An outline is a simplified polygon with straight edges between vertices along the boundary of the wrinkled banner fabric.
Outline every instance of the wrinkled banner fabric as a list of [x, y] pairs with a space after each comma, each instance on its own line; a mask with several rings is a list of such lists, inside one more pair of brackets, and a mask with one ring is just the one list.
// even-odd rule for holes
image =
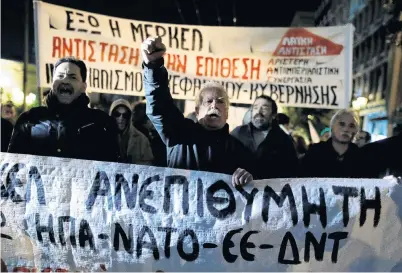
[[389, 180], [329, 179], [279, 179], [255, 181], [243, 188], [234, 189], [230, 184], [231, 176], [221, 174], [124, 164], [2, 153], [0, 157], [1, 197], [1, 258], [10, 271], [18, 270], [101, 271], [292, 271], [402, 271], [401, 216], [402, 193], [400, 184]]
[[353, 25], [326, 27], [288, 28], [246, 27], [224, 27], [166, 24], [113, 17], [46, 3], [35, 0], [35, 19], [38, 86], [49, 89], [52, 83], [53, 65], [58, 59], [67, 56], [75, 56], [85, 61], [88, 67], [87, 80], [88, 92], [93, 92], [137, 96], [144, 96], [144, 87], [142, 71], [141, 44], [147, 37], [160, 36], [166, 45], [165, 65], [169, 72], [169, 85], [172, 97], [176, 99], [193, 100], [206, 81], [218, 81], [225, 87], [232, 103], [252, 104], [256, 97], [264, 94], [270, 96], [280, 105], [287, 106], [336, 109], [349, 107], [351, 97], [352, 79]]

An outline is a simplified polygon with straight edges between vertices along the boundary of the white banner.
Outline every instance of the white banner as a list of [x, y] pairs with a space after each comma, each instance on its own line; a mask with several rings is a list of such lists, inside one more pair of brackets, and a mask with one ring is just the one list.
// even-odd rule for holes
[[165, 65], [170, 73], [170, 91], [175, 99], [192, 99], [205, 81], [211, 80], [220, 81], [227, 89], [232, 103], [251, 104], [257, 96], [264, 94], [272, 97], [279, 105], [288, 106], [323, 108], [345, 108], [349, 106], [351, 92], [353, 29], [352, 25], [334, 27], [310, 28], [214, 27], [166, 24], [117, 18], [35, 1], [37, 38], [37, 63], [40, 87], [51, 87], [53, 65], [57, 59], [67, 56], [75, 56], [85, 61], [88, 67], [88, 92], [95, 92], [139, 96], [144, 96], [140, 50], [141, 41], [150, 36], [161, 36], [168, 49], [165, 58]]
[[1, 258], [10, 271], [120, 271], [243, 271], [398, 271], [402, 269], [401, 217], [402, 191], [400, 185], [388, 180], [329, 179], [288, 179], [255, 181], [243, 188], [235, 189], [229, 184], [230, 176], [212, 173], [70, 159], [44, 157], [1, 153], [0, 157], [1, 197]]

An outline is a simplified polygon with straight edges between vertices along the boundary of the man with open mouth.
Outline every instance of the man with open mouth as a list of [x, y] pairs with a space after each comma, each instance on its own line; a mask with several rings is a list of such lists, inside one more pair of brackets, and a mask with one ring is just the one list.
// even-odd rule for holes
[[159, 37], [146, 39], [142, 45], [142, 50], [144, 74], [144, 84], [147, 103], [147, 114], [157, 130], [166, 146], [168, 155], [167, 162], [168, 167], [232, 174], [232, 185], [243, 185], [253, 180], [254, 157], [240, 142], [229, 134], [229, 127], [226, 122], [228, 117], [229, 100], [226, 90], [219, 84], [211, 83], [204, 86], [196, 97], [196, 105], [195, 110], [198, 122], [184, 118], [183, 114], [175, 107], [168, 86], [168, 77], [163, 58], [166, 48]]
[[66, 57], [57, 61], [54, 67], [52, 88], [46, 95], [46, 106], [36, 107], [22, 114], [17, 120], [9, 146], [8, 152], [46, 156], [51, 156], [106, 161], [119, 161], [119, 151], [117, 141], [117, 130], [115, 121], [106, 113], [88, 107], [89, 99], [85, 93], [87, 87], [86, 83], [87, 69], [83, 61], [70, 57]]

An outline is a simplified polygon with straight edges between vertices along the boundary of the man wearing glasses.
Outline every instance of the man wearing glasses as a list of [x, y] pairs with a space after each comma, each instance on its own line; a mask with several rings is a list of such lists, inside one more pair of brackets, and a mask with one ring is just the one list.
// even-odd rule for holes
[[123, 99], [118, 99], [111, 104], [110, 111], [110, 115], [115, 119], [118, 131], [118, 140], [120, 151], [120, 161], [122, 162], [143, 165], [152, 165], [153, 157], [152, 150], [149, 141], [146, 136], [133, 126], [131, 120], [132, 116], [132, 112], [130, 103]]
[[163, 55], [166, 49], [159, 37], [157, 38], [149, 38], [143, 42], [141, 50], [144, 62], [144, 84], [147, 103], [147, 114], [167, 147], [167, 167], [231, 174], [233, 185], [243, 185], [253, 180], [253, 175], [249, 172], [253, 166], [253, 155], [236, 139], [229, 134], [229, 127], [226, 121], [228, 117], [229, 99], [227, 93], [221, 85], [215, 83], [211, 83], [204, 86], [196, 97], [196, 105], [195, 110], [198, 122], [196, 123], [189, 119], [184, 118], [183, 114], [174, 105], [168, 86], [168, 74], [164, 64]]

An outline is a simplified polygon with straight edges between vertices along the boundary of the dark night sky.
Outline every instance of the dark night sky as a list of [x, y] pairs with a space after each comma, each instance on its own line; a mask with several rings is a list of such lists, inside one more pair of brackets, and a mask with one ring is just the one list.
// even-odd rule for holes
[[[233, 10], [235, 10], [237, 21], [237, 26], [289, 26], [295, 11], [314, 11], [320, 2], [320, 0], [206, 0], [145, 0], [141, 1], [135, 0], [47, 0], [46, 2], [96, 13], [132, 19], [161, 22], [165, 23], [188, 24], [199, 25], [195, 10], [196, 5], [199, 10], [201, 25], [218, 25], [217, 15], [219, 10], [222, 26], [233, 26]], [[24, 13], [24, 0], [3, 0], [1, 10], [1, 57], [5, 59], [23, 60]], [[34, 57], [33, 52], [34, 46], [32, 1], [30, 0], [30, 62], [34, 62]], [[177, 6], [178, 4], [182, 11], [183, 19], [179, 14]]]

